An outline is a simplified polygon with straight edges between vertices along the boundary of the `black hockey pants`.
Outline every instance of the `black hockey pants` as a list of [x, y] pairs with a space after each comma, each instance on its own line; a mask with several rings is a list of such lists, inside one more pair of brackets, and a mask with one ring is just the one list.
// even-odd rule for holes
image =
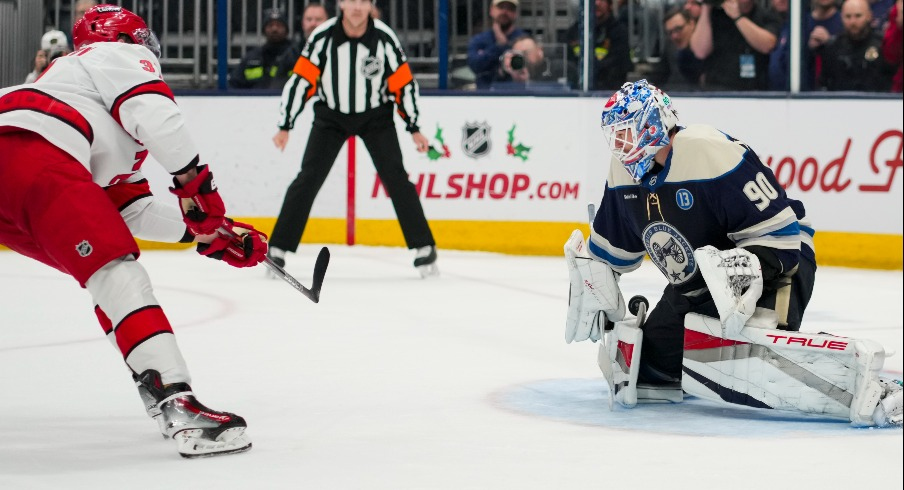
[[361, 138], [372, 159], [377, 172], [391, 200], [408, 248], [416, 248], [436, 244], [426, 219], [415, 186], [408, 180], [394, 123], [391, 103], [364, 113], [348, 115], [330, 109], [319, 101], [314, 104], [314, 119], [298, 175], [288, 188], [269, 243], [274, 247], [293, 252], [297, 249], [310, 214], [313, 203], [347, 138], [355, 134]]

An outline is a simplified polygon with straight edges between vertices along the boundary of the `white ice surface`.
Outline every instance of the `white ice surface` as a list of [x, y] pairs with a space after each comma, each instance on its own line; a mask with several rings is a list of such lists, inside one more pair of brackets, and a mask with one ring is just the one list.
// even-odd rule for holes
[[[717, 407], [702, 401], [608, 412], [594, 343], [564, 344], [564, 330], [568, 284], [565, 260], [440, 250], [440, 279], [422, 281], [411, 266], [412, 253], [404, 249], [331, 246], [332, 258], [320, 304], [312, 304], [282, 281], [264, 279], [264, 269], [238, 270], [187, 252], [145, 252], [142, 257], [194, 376], [193, 386], [203, 404], [244, 415], [255, 447], [247, 454], [183, 461], [146, 416], [118, 353], [104, 338], [92, 312], [90, 297], [71, 278], [10, 252], [0, 253], [0, 489], [211, 488], [411, 489], [768, 488], [819, 489], [902, 488], [902, 430], [851, 429], [846, 423], [802, 416]], [[885, 272], [823, 267], [817, 273], [817, 287], [802, 330], [876, 339], [895, 352], [886, 362], [886, 371], [900, 378], [902, 367], [902, 271]], [[626, 296], [642, 293], [655, 303], [665, 282], [650, 262], [621, 280]], [[317, 247], [306, 245], [288, 259], [288, 271], [308, 285]]]

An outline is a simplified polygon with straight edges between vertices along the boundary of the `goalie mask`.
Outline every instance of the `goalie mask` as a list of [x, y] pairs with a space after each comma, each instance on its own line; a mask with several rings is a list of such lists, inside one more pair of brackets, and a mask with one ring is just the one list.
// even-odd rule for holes
[[73, 28], [73, 42], [76, 49], [97, 42], [118, 42], [121, 36], [127, 36], [132, 43], [142, 45], [151, 51], [158, 59], [161, 55], [160, 44], [156, 36], [147, 26], [143, 19], [130, 11], [116, 5], [102, 4], [90, 8], [85, 14], [83, 18], [77, 21]]
[[653, 85], [644, 80], [625, 83], [620, 90], [611, 96], [603, 109], [601, 126], [612, 154], [622, 163], [635, 182], [639, 182], [652, 166], [655, 154], [670, 143], [669, 131], [678, 125], [677, 113], [672, 106], [670, 97]]

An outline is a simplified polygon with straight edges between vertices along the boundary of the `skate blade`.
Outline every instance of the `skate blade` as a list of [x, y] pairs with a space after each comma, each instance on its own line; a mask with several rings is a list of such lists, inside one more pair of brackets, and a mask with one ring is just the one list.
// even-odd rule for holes
[[437, 265], [434, 263], [425, 265], [417, 266], [418, 271], [420, 275], [423, 279], [439, 277], [439, 271]]
[[179, 454], [183, 457], [189, 459], [233, 454], [247, 451], [251, 449], [252, 445], [250, 438], [244, 433], [245, 427], [237, 427], [223, 431], [215, 441], [204, 437], [204, 431], [200, 429], [185, 430], [173, 436], [177, 442]]

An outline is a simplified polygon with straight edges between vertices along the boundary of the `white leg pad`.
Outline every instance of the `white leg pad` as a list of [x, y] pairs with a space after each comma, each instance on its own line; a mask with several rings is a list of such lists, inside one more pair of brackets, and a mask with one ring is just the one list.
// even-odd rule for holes
[[737, 334], [722, 339], [723, 331], [719, 319], [689, 313], [685, 319], [685, 341], [682, 386], [687, 393], [708, 399], [753, 407], [813, 413], [850, 420], [855, 425], [874, 425], [873, 413], [883, 392], [877, 378], [886, 354], [880, 344], [869, 340], [853, 339], [828, 335], [745, 327]]
[[605, 332], [599, 347], [598, 364], [610, 387], [609, 403], [611, 408], [613, 400], [628, 408], [634, 407], [638, 402], [637, 379], [639, 371], [643, 331], [636, 327], [637, 319], [631, 318], [616, 323], [613, 329]]

